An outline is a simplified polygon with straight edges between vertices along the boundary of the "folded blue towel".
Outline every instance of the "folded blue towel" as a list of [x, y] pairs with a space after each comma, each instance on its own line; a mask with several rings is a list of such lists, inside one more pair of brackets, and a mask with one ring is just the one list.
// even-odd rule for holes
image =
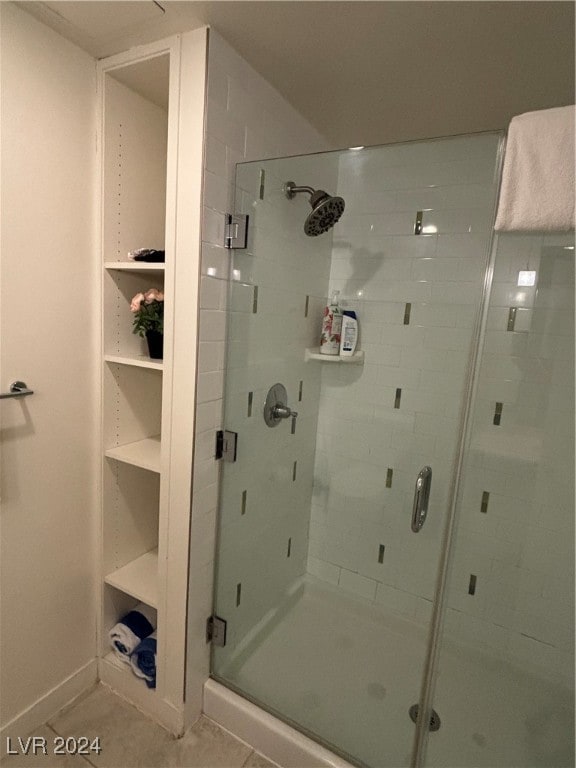
[[154, 632], [154, 627], [151, 622], [153, 619], [153, 610], [141, 603], [135, 609], [127, 614], [110, 630], [109, 635], [111, 644], [117, 657], [126, 663], [130, 663], [130, 656], [140, 642], [142, 640]]
[[130, 662], [133, 670], [136, 675], [144, 679], [149, 688], [156, 688], [156, 664], [157, 642], [155, 635], [142, 640], [130, 656]]

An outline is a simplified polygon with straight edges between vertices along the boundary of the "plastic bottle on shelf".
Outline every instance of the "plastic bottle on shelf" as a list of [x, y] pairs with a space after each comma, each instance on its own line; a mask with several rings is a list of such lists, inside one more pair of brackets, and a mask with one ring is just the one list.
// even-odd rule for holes
[[342, 323], [342, 312], [339, 306], [338, 301], [339, 291], [334, 291], [329, 305], [325, 307], [322, 323], [322, 329], [320, 343], [320, 353], [328, 355], [340, 355], [340, 347]]
[[356, 313], [350, 310], [345, 310], [343, 313], [340, 349], [339, 353], [341, 357], [352, 357], [356, 349], [358, 337], [358, 323]]

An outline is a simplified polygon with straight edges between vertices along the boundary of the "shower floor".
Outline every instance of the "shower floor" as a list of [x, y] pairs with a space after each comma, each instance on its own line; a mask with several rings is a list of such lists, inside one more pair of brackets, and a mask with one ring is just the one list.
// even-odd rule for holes
[[[400, 768], [410, 764], [414, 727], [407, 710], [418, 701], [427, 631], [425, 627], [386, 612], [384, 608], [349, 595], [308, 575], [296, 601], [218, 676], [249, 697], [309, 732], [320, 736], [324, 742], [371, 768]], [[567, 691], [478, 652], [445, 641], [442, 656], [443, 684], [434, 704], [443, 724], [438, 732], [430, 733], [426, 765], [431, 766], [511, 768], [574, 765], [573, 704]]]

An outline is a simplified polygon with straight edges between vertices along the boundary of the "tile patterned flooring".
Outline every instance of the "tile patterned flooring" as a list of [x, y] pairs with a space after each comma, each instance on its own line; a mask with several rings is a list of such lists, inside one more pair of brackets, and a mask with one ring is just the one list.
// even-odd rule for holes
[[[275, 768], [275, 765], [208, 719], [203, 717], [180, 739], [176, 739], [129, 704], [115, 695], [105, 686], [100, 685], [31, 734], [46, 738], [48, 755], [7, 755], [0, 762], [1, 768], [91, 768], [191, 768]], [[100, 736], [101, 754], [56, 756], [51, 749], [56, 736], [68, 737], [81, 735], [93, 739]]]

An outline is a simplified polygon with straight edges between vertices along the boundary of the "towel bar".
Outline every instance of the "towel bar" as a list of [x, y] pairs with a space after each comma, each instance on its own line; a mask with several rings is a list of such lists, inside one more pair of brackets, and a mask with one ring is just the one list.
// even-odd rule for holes
[[0, 393], [0, 399], [10, 398], [23, 397], [34, 394], [33, 390], [28, 389], [26, 383], [21, 381], [16, 381], [11, 384], [9, 392]]

